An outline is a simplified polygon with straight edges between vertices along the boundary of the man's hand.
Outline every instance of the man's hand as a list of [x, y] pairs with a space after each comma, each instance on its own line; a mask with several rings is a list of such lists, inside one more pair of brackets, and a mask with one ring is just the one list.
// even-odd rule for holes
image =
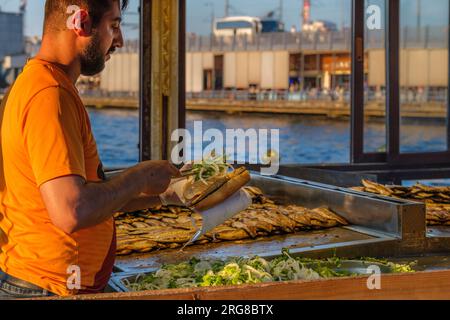
[[169, 188], [163, 193], [159, 196], [161, 201], [161, 204], [165, 206], [177, 206], [182, 207], [186, 206], [182, 199], [180, 197], [175, 191], [174, 189], [169, 186]]
[[180, 172], [175, 166], [171, 164], [167, 161], [148, 161], [140, 163], [134, 169], [140, 173], [139, 177], [141, 178], [142, 188], [141, 192], [150, 195], [158, 195], [164, 193], [168, 188], [171, 182], [172, 178], [176, 178], [180, 177]]

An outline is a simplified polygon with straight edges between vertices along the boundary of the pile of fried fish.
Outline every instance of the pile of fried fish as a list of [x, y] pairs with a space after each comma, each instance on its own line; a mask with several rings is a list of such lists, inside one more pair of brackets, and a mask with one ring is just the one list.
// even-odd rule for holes
[[[252, 195], [253, 203], [251, 207], [216, 228], [199, 239], [195, 244], [201, 244], [225, 241], [235, 241], [249, 239], [255, 239], [274, 235], [294, 233], [298, 231], [316, 230], [347, 225], [347, 221], [327, 208], [309, 209], [294, 205], [278, 205], [263, 195], [260, 189], [253, 187], [246, 187], [247, 191]], [[162, 207], [133, 213], [117, 213], [115, 217], [117, 232], [117, 255], [127, 255], [133, 253], [144, 253], [157, 250], [181, 247], [189, 241], [202, 224], [202, 219], [201, 215], [193, 212], [186, 208], [174, 207]]]
[[426, 216], [428, 226], [445, 225], [450, 226], [450, 187], [436, 187], [426, 186], [419, 183], [411, 187], [395, 186], [387, 186], [366, 180], [362, 181], [363, 186], [352, 188], [353, 190], [367, 192], [391, 197], [416, 201], [423, 202], [426, 204]]

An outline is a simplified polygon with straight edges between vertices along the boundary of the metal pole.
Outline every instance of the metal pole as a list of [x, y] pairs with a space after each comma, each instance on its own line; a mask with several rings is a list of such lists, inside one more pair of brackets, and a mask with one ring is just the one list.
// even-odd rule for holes
[[[446, 118], [447, 134], [447, 152], [450, 151], [450, 81], [448, 81], [447, 90], [447, 99], [446, 104], [447, 102], [447, 114]], [[450, 74], [450, 50], [448, 50], [448, 58], [447, 56], [448, 62], [448, 68], [447, 73]], [[448, 36], [448, 44], [449, 48], [447, 49], [450, 49], [450, 31], [447, 36]], [[450, 16], [450, 5], [449, 7], [449, 18]], [[450, 26], [450, 20], [448, 26], [449, 28]]]
[[389, 0], [386, 10], [386, 15], [388, 18], [388, 29], [386, 41], [386, 52], [387, 70], [386, 74], [387, 78], [387, 102], [387, 135], [388, 139], [387, 143], [388, 157], [387, 161], [393, 163], [399, 161], [400, 149], [400, 127], [401, 123], [400, 112], [400, 89], [399, 66], [400, 56], [399, 51], [399, 31], [400, 21], [399, 17], [400, 11], [400, 0]]
[[283, 10], [284, 12], [283, 0], [280, 0], [279, 11], [280, 11], [279, 14], [279, 20], [282, 21], [283, 19]]
[[212, 4], [211, 20], [211, 33], [212, 35], [214, 31], [215, 17], [215, 7], [213, 2]]
[[[179, 79], [178, 92], [178, 128], [186, 128], [186, 14], [187, 16], [186, 7], [186, 0], [179, 0], [179, 22], [178, 31], [179, 35], [178, 40], [178, 46], [179, 50], [178, 57], [178, 75]], [[215, 15], [214, 4], [213, 6], [213, 15]]]
[[305, 61], [305, 56], [304, 51], [301, 51], [301, 58], [300, 75], [300, 90], [302, 93], [303, 95], [305, 88], [305, 65], [304, 67]]
[[416, 9], [417, 19], [417, 41], [419, 44], [421, 37], [421, 0], [417, 0], [416, 5], [417, 5]]
[[336, 63], [337, 57], [335, 52], [333, 52], [332, 55], [331, 79], [330, 87], [330, 91], [334, 89], [336, 89], [336, 71], [335, 69], [337, 62]]
[[354, 0], [352, 2], [352, 48], [351, 52], [352, 58], [351, 60], [352, 64], [351, 91], [352, 98], [351, 99], [351, 153], [350, 155], [351, 163], [360, 163], [364, 162], [364, 79], [364, 1]]
[[225, 17], [228, 17], [229, 15], [229, 10], [230, 6], [229, 4], [229, 0], [225, 0]]
[[[210, 1], [206, 3], [205, 2], [205, 7], [210, 7], [211, 9], [210, 17], [211, 27], [211, 35], [212, 35], [214, 30], [215, 16], [215, 7], [214, 2]], [[212, 39], [212, 36], [211, 37]]]
[[316, 80], [316, 91], [319, 95], [320, 83], [320, 81], [322, 80], [321, 76], [319, 79], [319, 75], [321, 75], [320, 60], [321, 56], [320, 54], [316, 54], [316, 69], [317, 73]]
[[142, 0], [140, 0], [140, 52], [139, 56], [140, 64], [140, 87], [139, 102], [140, 106], [139, 110], [140, 114], [139, 119], [140, 124], [139, 161], [151, 160], [151, 101], [152, 97], [151, 86], [151, 56], [152, 34], [151, 26], [152, 8], [151, 2]]
[[417, 26], [420, 30], [421, 26], [421, 0], [417, 0], [417, 8], [416, 6], [417, 12]]

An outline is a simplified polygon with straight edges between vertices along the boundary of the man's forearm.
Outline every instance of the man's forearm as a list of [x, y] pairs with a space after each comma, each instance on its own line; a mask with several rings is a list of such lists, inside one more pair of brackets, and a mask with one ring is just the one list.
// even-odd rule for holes
[[80, 197], [80, 203], [77, 209], [78, 223], [77, 230], [94, 226], [111, 218], [114, 213], [121, 210], [132, 199], [137, 197], [140, 193], [139, 188], [135, 185], [137, 173], [132, 170], [134, 169], [130, 169], [108, 181], [97, 183], [87, 183], [82, 189]]
[[[179, 177], [179, 171], [167, 161], [144, 161], [105, 182], [93, 183], [87, 183], [79, 176], [71, 175], [54, 179], [46, 182], [40, 186], [41, 195], [53, 224], [67, 233], [73, 233], [82, 229], [93, 227], [111, 218], [113, 214], [125, 207], [127, 203], [141, 195], [145, 195], [149, 197], [157, 196], [165, 192], [170, 184], [172, 178]], [[146, 206], [150, 204], [140, 203]]]
[[161, 205], [162, 205], [160, 198], [157, 196], [150, 196], [142, 195], [135, 198], [133, 199], [123, 206], [119, 211], [122, 212], [131, 212], [143, 210], [151, 208], [155, 208]]

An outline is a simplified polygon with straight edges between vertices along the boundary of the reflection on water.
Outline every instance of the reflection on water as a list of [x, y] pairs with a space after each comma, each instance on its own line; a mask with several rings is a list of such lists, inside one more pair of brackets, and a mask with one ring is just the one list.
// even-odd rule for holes
[[[444, 120], [432, 119], [407, 119], [402, 121], [400, 136], [401, 134], [400, 149], [402, 153], [432, 152], [445, 151], [447, 146], [446, 141], [447, 129]], [[365, 150], [368, 150], [372, 152], [386, 152], [386, 140], [385, 126], [380, 122], [370, 122], [365, 124]]]
[[[223, 133], [227, 129], [280, 129], [280, 149], [281, 163], [348, 163], [350, 158], [350, 125], [348, 120], [319, 119], [312, 117], [289, 115], [270, 115], [248, 114], [231, 115], [222, 113], [189, 112], [187, 118], [187, 126], [189, 130], [193, 130], [193, 122], [203, 120], [203, 130], [211, 128], [220, 129]], [[138, 145], [139, 135], [138, 110], [98, 110], [90, 109], [89, 113], [102, 160], [107, 167], [117, 167], [134, 165], [138, 160]], [[402, 151], [406, 152], [443, 150], [446, 145], [445, 139], [446, 127], [444, 122], [416, 121], [405, 123], [402, 127]], [[365, 143], [372, 150], [383, 150], [386, 144], [384, 140], [384, 127], [382, 123], [372, 122], [366, 125], [366, 135], [370, 140]]]
[[298, 162], [307, 163], [317, 163], [318, 161], [328, 163], [345, 162], [349, 162], [349, 123], [345, 121], [334, 121], [318, 119], [317, 118], [282, 115], [228, 115], [221, 113], [189, 113], [187, 129], [192, 130], [193, 126], [193, 121], [198, 121], [203, 120], [203, 124], [204, 130], [211, 128], [217, 128], [223, 132], [227, 129], [280, 129], [280, 151], [279, 149], [281, 163], [294, 163]]
[[139, 115], [138, 111], [134, 110], [102, 109], [102, 110], [89, 109], [89, 113], [91, 120], [93, 130], [97, 143], [101, 159], [105, 167], [113, 168], [130, 166], [138, 162], [139, 156], [139, 151], [138, 147], [139, 139]]
[[409, 120], [403, 122], [401, 126], [401, 153], [428, 152], [446, 151], [447, 147], [446, 139], [447, 135], [447, 128], [445, 122], [442, 120]]

